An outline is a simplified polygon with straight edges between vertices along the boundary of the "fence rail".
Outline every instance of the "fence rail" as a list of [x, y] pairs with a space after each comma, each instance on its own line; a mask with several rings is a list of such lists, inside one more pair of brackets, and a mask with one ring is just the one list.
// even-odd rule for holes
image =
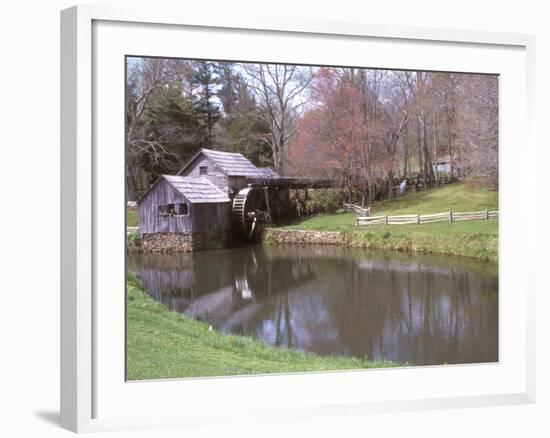
[[493, 211], [485, 210], [474, 212], [455, 212], [451, 211], [440, 213], [420, 215], [421, 214], [394, 215], [364, 216], [358, 215], [356, 218], [356, 226], [369, 225], [381, 225], [379, 224], [391, 225], [424, 224], [444, 221], [453, 222], [475, 220], [499, 220], [499, 211]]
[[126, 233], [127, 235], [135, 233], [137, 233], [139, 229], [139, 227], [126, 227]]
[[354, 212], [358, 215], [356, 216], [366, 217], [370, 217], [371, 212], [371, 208], [370, 207], [364, 208], [360, 206], [353, 204], [343, 203], [343, 208], [345, 212]]

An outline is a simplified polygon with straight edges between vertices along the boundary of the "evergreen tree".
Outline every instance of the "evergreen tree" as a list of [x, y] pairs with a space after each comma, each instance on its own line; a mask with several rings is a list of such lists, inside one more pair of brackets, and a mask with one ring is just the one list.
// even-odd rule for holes
[[213, 99], [216, 91], [215, 88], [219, 81], [215, 69], [215, 64], [207, 61], [194, 61], [194, 71], [191, 77], [191, 84], [195, 87], [196, 93], [193, 108], [197, 115], [203, 131], [201, 142], [203, 146], [209, 147], [213, 147], [214, 143], [214, 126], [220, 117], [220, 111]]
[[270, 149], [266, 140], [269, 134], [269, 130], [261, 116], [260, 111], [245, 80], [235, 69], [235, 65], [230, 63], [220, 63], [218, 66], [220, 85], [218, 96], [223, 108], [223, 117], [221, 124], [223, 131], [223, 150], [242, 153], [254, 163], [258, 165], [266, 165], [271, 164], [271, 156]]
[[239, 75], [234, 70], [234, 63], [219, 63], [217, 66], [219, 77], [220, 88], [217, 94], [221, 103], [225, 118], [231, 118], [236, 112], [238, 105], [238, 98], [236, 88], [237, 83], [240, 79]]

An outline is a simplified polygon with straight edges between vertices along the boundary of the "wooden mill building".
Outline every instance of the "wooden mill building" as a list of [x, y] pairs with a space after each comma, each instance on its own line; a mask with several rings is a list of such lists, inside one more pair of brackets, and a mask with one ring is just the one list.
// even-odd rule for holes
[[143, 244], [151, 250], [164, 250], [169, 249], [183, 251], [223, 246], [231, 236], [232, 220], [232, 201], [239, 191], [248, 185], [250, 178], [267, 178], [278, 177], [277, 173], [268, 168], [258, 168], [241, 154], [201, 149], [189, 161], [176, 175], [162, 175], [138, 202], [139, 214], [139, 231]]
[[212, 230], [221, 231], [228, 231], [230, 227], [230, 200], [227, 193], [219, 189], [206, 178], [196, 177], [163, 175], [139, 202], [139, 234], [208, 232]]
[[233, 153], [203, 149], [197, 152], [177, 174], [181, 176], [186, 176], [204, 178], [208, 180], [218, 188], [227, 194], [232, 198], [236, 195], [238, 191], [247, 186], [248, 180], [256, 178], [269, 177], [280, 177], [277, 173], [269, 168], [261, 168], [257, 167], [240, 153]]
[[289, 194], [291, 188], [295, 190], [331, 186], [329, 181], [306, 178], [283, 177], [270, 168], [257, 167], [241, 154], [200, 149], [176, 175], [164, 175], [158, 179], [138, 202], [139, 214], [139, 232], [144, 250], [158, 251], [165, 250], [184, 251], [224, 246], [230, 239], [253, 240], [258, 238], [263, 224], [277, 222], [292, 215], [292, 204]]

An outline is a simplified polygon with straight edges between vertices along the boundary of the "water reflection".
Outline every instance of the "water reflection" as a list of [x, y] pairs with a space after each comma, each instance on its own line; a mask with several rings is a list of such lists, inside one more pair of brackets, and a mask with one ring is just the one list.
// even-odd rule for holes
[[140, 278], [150, 295], [170, 308], [210, 324], [223, 332], [250, 335], [276, 346], [310, 351], [323, 355], [345, 355], [425, 364], [491, 362], [498, 360], [498, 279], [496, 266], [458, 258], [377, 254], [333, 247], [298, 246], [254, 247], [173, 255], [157, 255], [151, 254], [129, 255], [128, 268]]

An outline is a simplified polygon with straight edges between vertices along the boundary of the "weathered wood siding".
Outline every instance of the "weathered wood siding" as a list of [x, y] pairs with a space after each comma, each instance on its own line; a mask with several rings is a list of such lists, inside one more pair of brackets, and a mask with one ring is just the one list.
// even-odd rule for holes
[[224, 231], [230, 230], [231, 226], [231, 202], [226, 202], [224, 203], [216, 203], [192, 204], [191, 211], [193, 232]]
[[178, 232], [183, 233], [192, 231], [192, 206], [189, 204], [189, 216], [160, 216], [158, 206], [174, 203], [181, 203], [188, 202], [186, 198], [177, 191], [165, 180], [161, 179], [153, 188], [141, 202], [139, 206], [139, 216], [140, 234], [153, 233], [166, 233], [170, 232], [174, 233]]
[[[226, 194], [228, 190], [228, 181], [227, 177], [219, 167], [211, 160], [203, 154], [200, 154], [180, 175], [184, 176], [205, 177]], [[207, 175], [200, 175], [200, 167], [205, 166], [207, 167]]]
[[176, 216], [160, 215], [158, 206], [167, 204], [188, 202], [186, 198], [169, 184], [166, 180], [162, 179], [155, 186], [140, 203], [139, 208], [140, 223], [139, 230], [140, 234], [161, 233], [190, 233], [212, 231], [225, 231], [230, 229], [231, 214], [229, 202], [219, 203], [189, 204], [189, 215], [185, 216]]

